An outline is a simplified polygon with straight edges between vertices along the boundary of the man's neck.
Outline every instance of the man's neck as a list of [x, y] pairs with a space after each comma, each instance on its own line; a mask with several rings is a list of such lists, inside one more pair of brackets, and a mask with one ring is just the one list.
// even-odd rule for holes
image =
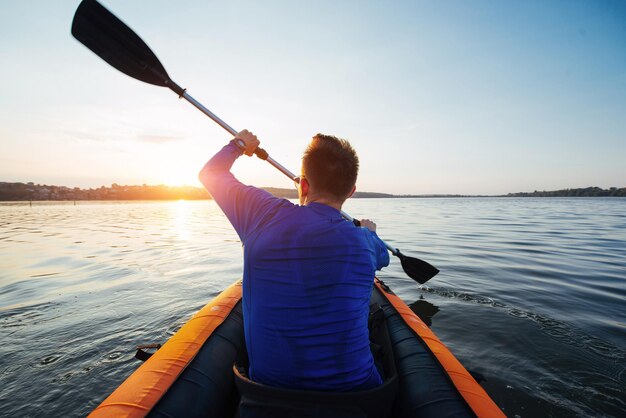
[[343, 201], [339, 201], [321, 196], [313, 196], [311, 197], [307, 196], [304, 201], [303, 204], [305, 206], [311, 203], [319, 203], [324, 204], [328, 206], [330, 206], [340, 211], [342, 210]]

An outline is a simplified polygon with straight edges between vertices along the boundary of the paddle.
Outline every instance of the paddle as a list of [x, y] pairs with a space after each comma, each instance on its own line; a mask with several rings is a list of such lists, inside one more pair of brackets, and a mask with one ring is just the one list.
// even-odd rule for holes
[[[77, 9], [73, 20], [71, 32], [76, 39], [108, 63], [120, 71], [134, 78], [147, 83], [168, 88], [175, 92], [179, 97], [185, 99], [235, 137], [238, 132], [194, 99], [182, 88], [171, 79], [165, 69], [156, 56], [139, 36], [125, 24], [95, 0], [83, 0]], [[425, 261], [412, 257], [405, 256], [397, 249], [385, 243], [390, 252], [400, 259], [402, 267], [408, 276], [420, 283], [424, 283], [437, 274], [439, 270]], [[299, 177], [271, 158], [265, 150], [257, 147], [255, 154], [260, 158], [268, 162], [295, 182]], [[342, 211], [342, 215], [348, 220], [357, 223], [352, 217]]]

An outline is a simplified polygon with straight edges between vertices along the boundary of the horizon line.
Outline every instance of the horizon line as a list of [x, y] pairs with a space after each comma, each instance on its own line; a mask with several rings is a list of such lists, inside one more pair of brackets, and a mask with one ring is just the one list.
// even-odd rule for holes
[[[409, 193], [397, 194], [385, 192], [373, 191], [357, 191], [356, 194], [372, 194], [385, 195], [389, 197], [484, 197], [499, 197], [518, 194], [549, 193], [562, 192], [574, 190], [597, 189], [605, 191], [618, 190], [626, 189], [626, 186], [622, 187], [611, 186], [606, 189], [598, 186], [586, 186], [584, 187], [572, 187], [550, 190], [540, 190], [528, 191], [508, 192], [504, 194], [479, 194], [457, 193]], [[161, 187], [173, 189], [180, 188], [190, 188], [200, 190], [207, 190], [203, 187], [186, 184], [180, 185], [154, 184], [120, 184], [113, 182], [110, 186], [102, 185], [98, 187], [93, 187], [85, 188], [77, 186], [69, 186], [30, 182], [18, 182], [0, 181], [0, 185], [5, 184], [18, 184], [31, 185], [42, 187], [55, 187], [66, 188], [72, 190], [76, 189], [83, 190], [97, 190], [102, 188], [127, 187]], [[291, 188], [268, 186], [257, 186], [261, 189], [273, 189], [279, 191], [292, 191]]]

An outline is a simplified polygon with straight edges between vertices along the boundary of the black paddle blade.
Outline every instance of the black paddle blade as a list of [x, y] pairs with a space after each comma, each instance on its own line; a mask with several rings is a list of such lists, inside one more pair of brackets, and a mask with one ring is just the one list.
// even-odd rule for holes
[[440, 272], [438, 269], [424, 261], [416, 258], [403, 255], [401, 252], [397, 251], [396, 256], [400, 259], [402, 267], [407, 275], [421, 284], [423, 284]]
[[73, 20], [71, 32], [74, 37], [93, 52], [118, 70], [134, 78], [144, 82], [159, 86], [169, 87], [181, 96], [185, 91], [170, 79], [165, 69], [156, 56], [142, 39], [124, 23], [95, 0], [83, 0], [77, 9]]

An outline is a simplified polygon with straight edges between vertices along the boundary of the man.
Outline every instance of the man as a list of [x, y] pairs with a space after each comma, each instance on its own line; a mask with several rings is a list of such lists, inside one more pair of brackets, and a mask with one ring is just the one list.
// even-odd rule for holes
[[340, 212], [343, 202], [354, 193], [359, 163], [356, 153], [347, 141], [319, 134], [314, 137], [304, 154], [298, 189], [300, 205], [273, 196], [264, 190], [241, 184], [230, 172], [233, 163], [242, 153], [251, 156], [259, 145], [257, 137], [245, 129], [210, 160], [200, 172], [200, 179], [232, 224], [241, 239], [244, 249], [243, 295], [244, 330], [250, 365], [249, 375], [252, 380], [271, 386], [324, 391], [350, 391], [370, 389], [382, 383], [370, 351], [367, 325], [370, 299], [375, 271], [389, 264], [387, 249], [375, 232], [376, 224], [364, 219], [360, 228], [342, 218]]

